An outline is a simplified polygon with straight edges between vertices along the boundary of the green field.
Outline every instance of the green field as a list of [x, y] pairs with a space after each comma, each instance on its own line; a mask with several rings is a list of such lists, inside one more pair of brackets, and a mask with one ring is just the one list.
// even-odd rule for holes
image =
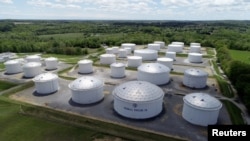
[[229, 50], [230, 54], [233, 59], [237, 60], [250, 64], [250, 51], [246, 51], [234, 50]]
[[0, 80], [0, 85], [1, 83], [0, 88], [0, 92], [4, 90], [8, 89], [17, 85], [17, 84], [12, 83]]
[[77, 141], [79, 140], [90, 141], [94, 140], [98, 138], [109, 138], [110, 140], [115, 139], [114, 137], [110, 136], [104, 135], [93, 130], [78, 127], [51, 121], [24, 115], [20, 113], [20, 105], [7, 102], [1, 100], [1, 97], [0, 100], [0, 112], [1, 110], [0, 119], [0, 140], [3, 141], [60, 141]]

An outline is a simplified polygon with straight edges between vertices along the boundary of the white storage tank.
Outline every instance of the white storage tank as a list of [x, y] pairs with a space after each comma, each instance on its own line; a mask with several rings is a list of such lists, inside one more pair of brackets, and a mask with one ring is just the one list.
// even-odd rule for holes
[[103, 91], [103, 87], [104, 83], [101, 80], [91, 76], [84, 76], [79, 78], [78, 78], [70, 83], [68, 86], [70, 88], [72, 95], [72, 101], [79, 104], [90, 104], [95, 103], [101, 101], [104, 97]]
[[100, 56], [100, 64], [108, 64], [109, 65], [115, 62], [116, 62], [116, 55], [112, 54], [103, 54], [101, 55]]
[[165, 48], [165, 42], [161, 41], [155, 41], [152, 43], [156, 44], [160, 44], [160, 48]]
[[157, 85], [162, 85], [168, 83], [170, 79], [169, 72], [170, 74], [170, 69], [164, 65], [157, 63], [146, 63], [141, 65], [136, 69], [138, 70], [137, 75], [137, 80], [142, 81], [147, 81]]
[[200, 43], [192, 42], [191, 41], [190, 46], [201, 46], [201, 44]]
[[125, 49], [119, 49], [118, 52], [118, 57], [121, 58], [126, 58], [127, 56], [127, 50]]
[[26, 57], [26, 61], [29, 62], [39, 62], [40, 64], [41, 58], [39, 55], [30, 55]]
[[112, 49], [114, 54], [118, 54], [119, 48], [118, 46], [113, 46]]
[[183, 49], [183, 46], [178, 44], [169, 44], [167, 48], [168, 53], [169, 52], [172, 52], [181, 53]]
[[141, 56], [143, 61], [151, 61], [156, 60], [158, 56], [158, 52], [156, 50], [146, 49], [137, 49], [139, 50], [135, 50], [134, 53], [135, 56]]
[[200, 53], [188, 53], [188, 61], [192, 63], [202, 63], [202, 54]]
[[164, 57], [165, 58], [157, 58], [157, 63], [158, 63], [162, 64], [166, 66], [170, 69], [172, 69], [173, 63], [173, 59], [172, 58], [168, 58]]
[[127, 59], [128, 59], [127, 66], [130, 67], [137, 67], [141, 65], [142, 63], [142, 57], [140, 56], [128, 56]]
[[58, 59], [54, 57], [51, 57], [47, 58], [43, 61], [45, 61], [46, 70], [53, 70], [57, 69], [58, 65]]
[[105, 51], [106, 49], [106, 54], [113, 54], [113, 48], [106, 48]]
[[200, 53], [201, 51], [201, 46], [190, 46], [189, 52], [192, 53]]
[[110, 66], [111, 71], [111, 75], [110, 73], [111, 77], [117, 78], [120, 78], [125, 77], [125, 64], [121, 63], [112, 63]]
[[171, 44], [176, 45], [181, 45], [183, 49], [184, 47], [184, 42], [174, 41], [172, 42], [171, 43]]
[[132, 51], [134, 51], [136, 46], [136, 44], [132, 43], [122, 43], [121, 46], [121, 48], [127, 48], [125, 47], [130, 48], [131, 48]]
[[6, 71], [6, 74], [14, 74], [19, 73], [23, 71], [22, 69], [22, 65], [21, 65], [20, 61], [16, 60], [9, 60], [4, 63]]
[[158, 51], [160, 50], [160, 44], [151, 43], [147, 45], [147, 48], [150, 49]]
[[132, 49], [128, 47], [123, 48], [127, 51], [127, 55], [133, 54], [132, 53]]
[[30, 78], [32, 77], [36, 77], [34, 76], [38, 75], [42, 73], [41, 63], [35, 62], [29, 62], [23, 65], [23, 69], [24, 77]]
[[168, 58], [172, 58], [175, 62], [176, 58], [176, 52], [173, 52], [167, 51], [165, 56]]
[[50, 73], [43, 73], [38, 75], [33, 78], [33, 82], [35, 82], [35, 88], [37, 93], [40, 94], [50, 94], [57, 91], [59, 88], [58, 80], [58, 76], [56, 74]]
[[93, 62], [92, 60], [85, 59], [83, 60], [78, 61], [78, 67], [79, 65], [78, 73], [87, 74], [88, 73], [92, 73], [93, 71], [93, 64], [92, 66]]
[[182, 113], [182, 117], [187, 121], [193, 124], [203, 126], [213, 125], [217, 123], [218, 118], [220, 111], [221, 107], [222, 109], [222, 104], [219, 100], [212, 96], [208, 94], [204, 93], [191, 93], [193, 94], [189, 94], [183, 97], [184, 104], [183, 105]]
[[158, 115], [162, 112], [163, 106], [163, 100], [164, 94], [163, 90], [159, 87], [151, 83], [144, 81], [130, 81], [119, 85], [113, 90], [112, 94], [114, 98], [114, 110], [119, 114], [125, 117], [135, 119], [146, 119], [154, 117]]
[[183, 84], [188, 87], [193, 88], [202, 88], [206, 87], [207, 83], [208, 73], [202, 70], [193, 68], [192, 68], [185, 70], [183, 80]]

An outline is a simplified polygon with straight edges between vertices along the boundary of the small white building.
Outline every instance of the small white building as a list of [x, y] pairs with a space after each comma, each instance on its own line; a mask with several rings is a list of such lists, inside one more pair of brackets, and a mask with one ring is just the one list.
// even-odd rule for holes
[[78, 78], [70, 83], [68, 86], [70, 88], [72, 95], [72, 101], [79, 104], [90, 104], [95, 103], [101, 101], [104, 97], [103, 91], [103, 87], [104, 83], [101, 80], [91, 76], [84, 76], [79, 78]]
[[141, 65], [136, 69], [138, 70], [137, 75], [137, 80], [141, 81], [145, 81], [150, 82], [157, 85], [162, 85], [168, 83], [170, 79], [170, 69], [164, 65], [157, 63], [145, 63]]
[[57, 69], [58, 65], [58, 59], [54, 57], [51, 57], [47, 58], [43, 61], [45, 61], [46, 70], [53, 70]]
[[184, 74], [183, 83], [185, 86], [192, 88], [203, 88], [207, 86], [207, 83], [208, 73], [199, 69], [191, 68], [186, 70], [185, 70]]
[[29, 62], [23, 65], [23, 69], [24, 77], [30, 78], [32, 77], [36, 77], [34, 76], [38, 75], [42, 73], [41, 63], [35, 62]]
[[152, 61], [157, 59], [158, 55], [158, 51], [149, 49], [137, 49], [139, 50], [134, 50], [134, 55], [137, 56], [141, 56], [143, 61]]
[[104, 54], [100, 55], [100, 64], [108, 64], [109, 65], [116, 62], [116, 55], [112, 54]]
[[78, 73], [87, 74], [88, 73], [92, 73], [93, 71], [93, 61], [91, 60], [86, 59], [78, 61], [78, 67], [79, 65]]
[[166, 66], [171, 70], [173, 65], [173, 61], [175, 61], [171, 58], [168, 58], [165, 57], [161, 58], [157, 58], [157, 63], [158, 63], [162, 64]]
[[26, 57], [26, 61], [29, 62], [36, 62], [40, 63], [41, 61], [41, 57], [38, 55], [30, 55]]
[[184, 104], [183, 105], [182, 113], [182, 117], [187, 121], [193, 124], [203, 126], [213, 125], [217, 123], [218, 118], [220, 111], [221, 107], [222, 109], [222, 104], [219, 100], [212, 96], [208, 94], [204, 93], [191, 93], [193, 94], [189, 94], [183, 97]]
[[158, 51], [160, 50], [161, 46], [160, 44], [152, 43], [151, 43], [147, 45], [147, 48], [150, 49]]
[[134, 51], [136, 46], [136, 44], [134, 43], [122, 43], [121, 46], [121, 48], [131, 48], [132, 51]]
[[176, 58], [176, 52], [171, 52], [167, 51], [165, 56], [168, 58], [172, 58], [175, 62]]
[[113, 90], [112, 94], [114, 98], [114, 110], [119, 114], [125, 117], [135, 119], [145, 119], [154, 117], [158, 115], [162, 112], [163, 106], [163, 100], [164, 94], [163, 90], [159, 87], [151, 83], [144, 81], [128, 81], [118, 86]]
[[155, 41], [152, 43], [156, 44], [160, 44], [160, 48], [165, 48], [165, 42], [163, 41]]
[[112, 76], [110, 77], [119, 78], [125, 77], [125, 64], [121, 63], [112, 63], [110, 66], [111, 71], [110, 75]]
[[191, 63], [202, 63], [203, 62], [202, 59], [202, 54], [200, 53], [188, 53], [188, 61]]
[[127, 66], [130, 67], [137, 67], [141, 65], [142, 63], [142, 57], [140, 56], [128, 56], [127, 59], [128, 59]]
[[43, 73], [38, 75], [33, 78], [33, 82], [35, 83], [35, 88], [37, 93], [40, 94], [50, 94], [57, 91], [59, 88], [58, 80], [58, 76], [56, 74], [50, 73]]
[[22, 65], [21, 65], [20, 61], [16, 60], [9, 60], [4, 63], [6, 71], [5, 73], [8, 74], [14, 74], [19, 73], [23, 71], [22, 69]]

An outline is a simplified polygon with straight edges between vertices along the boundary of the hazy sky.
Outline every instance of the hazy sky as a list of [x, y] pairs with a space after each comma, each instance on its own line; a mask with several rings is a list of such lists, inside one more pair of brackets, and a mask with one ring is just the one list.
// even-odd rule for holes
[[0, 19], [84, 19], [117, 20], [186, 20], [250, 20], [250, 0], [0, 0]]

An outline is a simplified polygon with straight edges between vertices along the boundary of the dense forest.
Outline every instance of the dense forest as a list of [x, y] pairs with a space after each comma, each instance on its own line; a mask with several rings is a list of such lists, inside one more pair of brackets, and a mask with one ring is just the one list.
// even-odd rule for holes
[[217, 52], [218, 61], [224, 71], [238, 91], [239, 96], [240, 96], [250, 112], [250, 65], [242, 62], [233, 60], [229, 53], [229, 49], [250, 51], [250, 21], [83, 21], [49, 20], [51, 21], [37, 20], [34, 21], [30, 20], [0, 20], [0, 52], [4, 52], [8, 51], [17, 53], [24, 52], [42, 52], [60, 54], [76, 55], [88, 53], [88, 48], [99, 48], [102, 46], [118, 46], [126, 42], [136, 43], [137, 45], [151, 43], [156, 40], [163, 41], [167, 44], [173, 41], [180, 41], [188, 45], [192, 42], [199, 42], [204, 47], [211, 47], [216, 48]]

